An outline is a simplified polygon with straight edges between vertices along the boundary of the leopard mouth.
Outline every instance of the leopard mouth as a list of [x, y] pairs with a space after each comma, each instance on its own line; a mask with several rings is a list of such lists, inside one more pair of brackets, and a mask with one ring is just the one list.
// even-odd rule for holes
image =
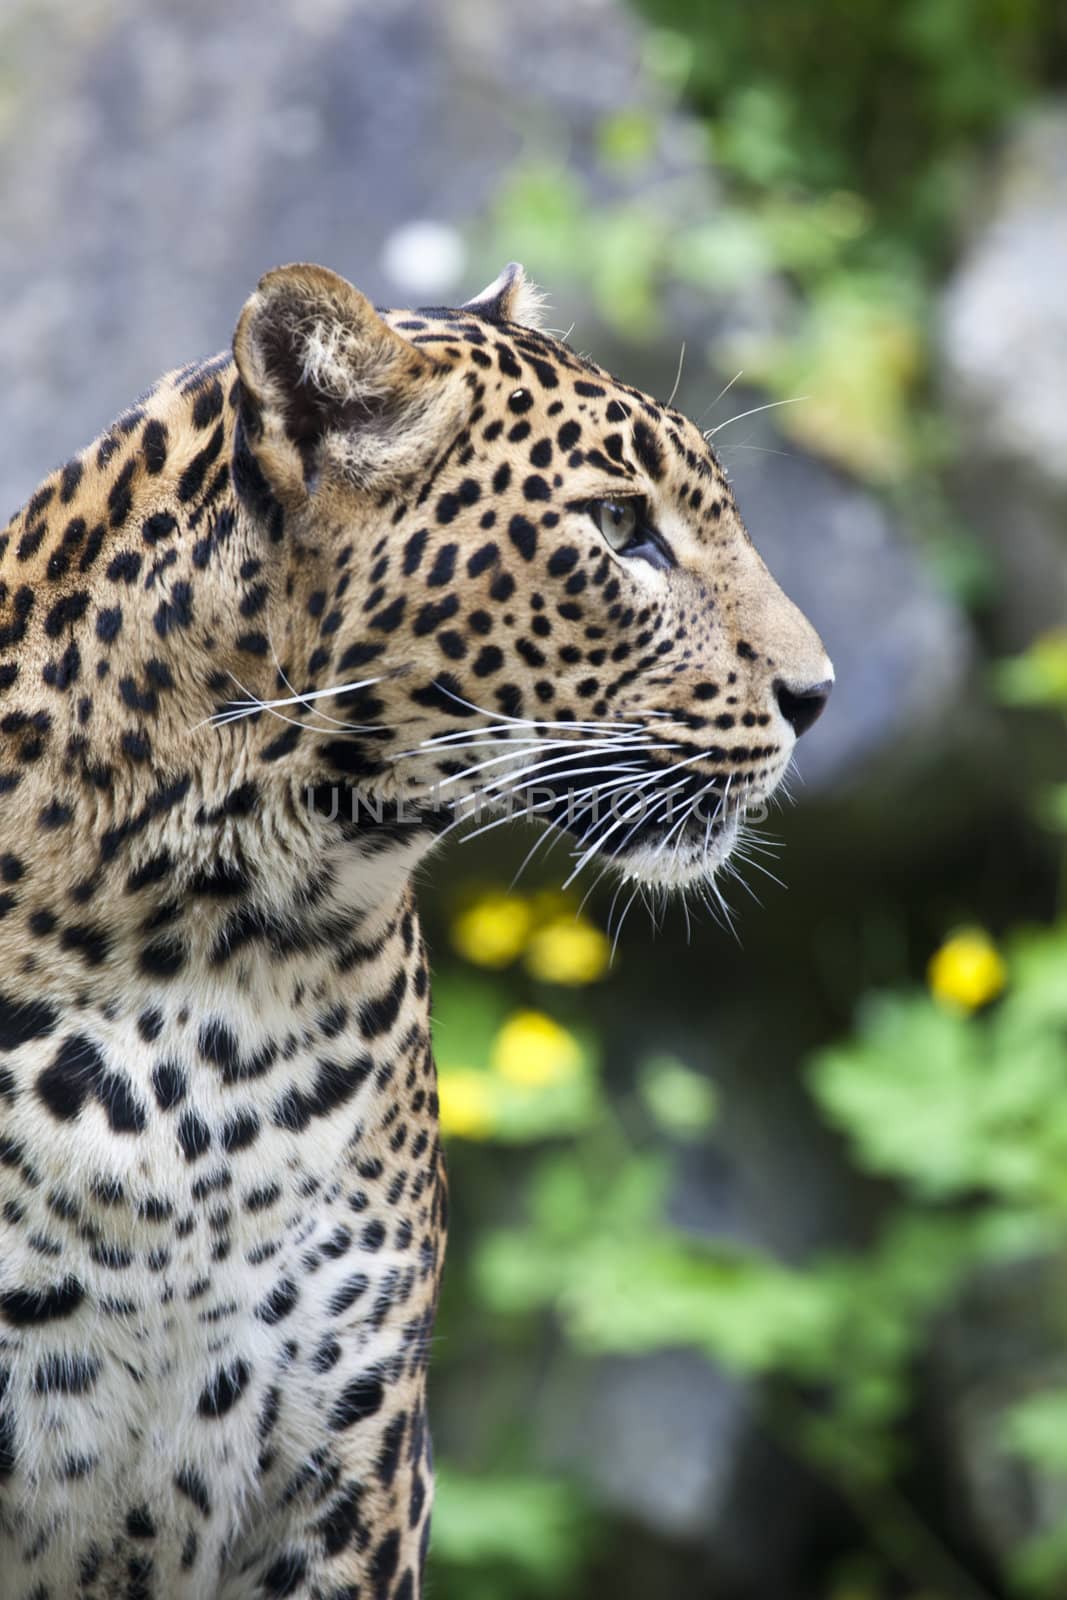
[[727, 860], [738, 838], [745, 801], [732, 798], [730, 777], [699, 770], [692, 761], [676, 763], [651, 759], [610, 758], [591, 764], [588, 756], [578, 755], [521, 789], [527, 815], [563, 832], [572, 839], [577, 871], [593, 860], [610, 863], [627, 875], [656, 886], [679, 887], [712, 877]]

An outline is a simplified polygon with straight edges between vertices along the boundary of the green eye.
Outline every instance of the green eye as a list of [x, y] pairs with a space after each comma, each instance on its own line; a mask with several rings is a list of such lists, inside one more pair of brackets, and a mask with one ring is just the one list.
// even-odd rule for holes
[[668, 568], [675, 565], [675, 559], [669, 546], [663, 538], [652, 526], [649, 506], [643, 498], [633, 497], [617, 501], [603, 500], [587, 502], [584, 507], [595, 523], [599, 532], [613, 551], [630, 559], [639, 558], [656, 568]]
[[622, 552], [633, 542], [640, 526], [640, 520], [637, 505], [631, 501], [616, 502], [612, 501], [599, 501], [592, 504], [589, 509], [593, 519], [609, 546], [616, 552]]

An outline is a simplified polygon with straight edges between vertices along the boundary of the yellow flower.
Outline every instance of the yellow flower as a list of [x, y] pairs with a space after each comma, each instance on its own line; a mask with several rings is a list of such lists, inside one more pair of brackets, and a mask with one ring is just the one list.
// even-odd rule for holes
[[527, 901], [519, 896], [498, 892], [484, 895], [459, 915], [452, 927], [452, 941], [459, 953], [474, 964], [492, 968], [500, 968], [508, 965], [518, 957], [525, 945], [531, 925], [531, 911]]
[[513, 1014], [499, 1030], [492, 1048], [492, 1065], [499, 1074], [513, 1084], [526, 1088], [540, 1088], [550, 1086], [574, 1076], [581, 1069], [582, 1053], [580, 1045], [573, 1035], [545, 1014], [533, 1011], [520, 1011]]
[[444, 1135], [476, 1139], [486, 1138], [491, 1132], [493, 1124], [491, 1085], [486, 1074], [469, 1068], [450, 1069], [439, 1073], [438, 1089], [440, 1126]]
[[928, 983], [934, 998], [941, 1004], [951, 1009], [971, 1012], [992, 1000], [1004, 989], [1007, 969], [1001, 956], [987, 934], [982, 929], [964, 929], [952, 936], [935, 952], [928, 965]]
[[610, 963], [610, 945], [603, 932], [585, 918], [564, 915], [556, 917], [537, 930], [529, 942], [525, 959], [527, 970], [537, 979], [562, 985], [579, 986], [594, 982], [603, 977]]

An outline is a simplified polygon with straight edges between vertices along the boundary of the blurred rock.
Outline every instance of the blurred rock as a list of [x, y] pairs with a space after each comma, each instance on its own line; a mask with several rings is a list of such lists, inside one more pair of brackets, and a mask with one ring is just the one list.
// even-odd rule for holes
[[[761, 1432], [749, 1388], [713, 1368], [695, 1353], [680, 1350], [586, 1364], [562, 1355], [547, 1382], [538, 1414], [543, 1420], [541, 1447], [548, 1462], [572, 1472], [578, 1467], [600, 1504], [646, 1530], [701, 1552], [709, 1592], [780, 1600], [803, 1565], [818, 1493], [808, 1477], [782, 1455]], [[625, 1585], [623, 1558], [614, 1584]], [[773, 1539], [767, 1539], [769, 1516], [773, 1519]], [[645, 1586], [632, 1591], [641, 1594], [658, 1592]]]
[[87, 440], [165, 369], [227, 344], [241, 304], [264, 269], [288, 259], [318, 259], [349, 275], [375, 299], [402, 304], [412, 290], [412, 223], [433, 243], [434, 292], [474, 293], [481, 281], [456, 282], [463, 254], [447, 247], [448, 236], [483, 215], [498, 182], [530, 135], [563, 131], [562, 153], [587, 166], [599, 119], [637, 93], [636, 24], [613, 0], [545, 0], [536, 7], [513, 7], [494, 0], [392, 0], [384, 6], [360, 0], [235, 0], [221, 8], [210, 0], [96, 0], [87, 8], [15, 0], [0, 16], [0, 53], [16, 86], [0, 103], [0, 339], [6, 354], [5, 427], [0, 434], [0, 503], [12, 510], [56, 463]]
[[943, 298], [942, 335], [950, 385], [981, 443], [1000, 457], [1021, 463], [1050, 485], [1067, 492], [1067, 298], [1064, 294], [1064, 269], [1067, 262], [1067, 107], [1066, 103], [1031, 114], [1013, 132], [983, 186], [984, 214]]
[[543, 1410], [551, 1435], [543, 1442], [549, 1457], [572, 1468], [578, 1464], [603, 1504], [671, 1537], [701, 1543], [716, 1525], [729, 1488], [732, 1466], [741, 1439], [752, 1421], [744, 1387], [714, 1371], [694, 1353], [661, 1352], [642, 1358], [614, 1358], [586, 1365], [563, 1359], [551, 1380], [558, 1391]]
[[957, 483], [960, 502], [994, 551], [1004, 582], [1004, 637], [1009, 645], [1023, 644], [1036, 628], [1061, 623], [1067, 611], [1067, 298], [1063, 290], [1067, 258], [1067, 103], [1032, 112], [1017, 126], [981, 184], [985, 201], [981, 216], [941, 302], [940, 331], [947, 397], [962, 430], [966, 458]]
[[[972, 652], [970, 634], [957, 605], [935, 587], [919, 551], [877, 498], [841, 474], [790, 446], [760, 417], [738, 425], [745, 446], [732, 450], [727, 433], [719, 446], [749, 528], [774, 576], [820, 631], [835, 666], [837, 679], [830, 705], [815, 734], [798, 746], [797, 767], [810, 790], [852, 775], [868, 761], [890, 752], [898, 767], [943, 738], [964, 693]], [[730, 409], [745, 410], [741, 398]]]
[[957, 1537], [983, 1552], [999, 1575], [1007, 1576], [1025, 1543], [1062, 1529], [1067, 1511], [1067, 1487], [1062, 1474], [1030, 1463], [1006, 1447], [1006, 1418], [1012, 1407], [1034, 1395], [1061, 1392], [1067, 1382], [1067, 1362], [1057, 1316], [1044, 1313], [1057, 1302], [1064, 1261], [1038, 1258], [980, 1272], [951, 1315], [941, 1321], [928, 1367], [927, 1404], [934, 1425], [941, 1495]]

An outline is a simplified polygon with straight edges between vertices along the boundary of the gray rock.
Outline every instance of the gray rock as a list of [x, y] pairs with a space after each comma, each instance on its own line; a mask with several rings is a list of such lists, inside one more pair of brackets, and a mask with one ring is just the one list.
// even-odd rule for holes
[[666, 1535], [688, 1542], [702, 1542], [718, 1520], [718, 1512], [728, 1493], [733, 1462], [741, 1438], [751, 1425], [750, 1405], [743, 1387], [715, 1371], [697, 1355], [678, 1350], [636, 1358], [612, 1358], [592, 1364], [557, 1363], [542, 1413], [551, 1434], [542, 1444], [547, 1456], [572, 1468], [578, 1464], [604, 1505]]
[[[561, 1358], [548, 1376], [537, 1413], [544, 1421], [540, 1443], [546, 1462], [571, 1472], [579, 1469], [597, 1503], [634, 1526], [700, 1553], [709, 1591], [780, 1597], [801, 1565], [817, 1496], [810, 1482], [763, 1436], [751, 1391], [689, 1351], [668, 1351], [638, 1358], [611, 1358], [591, 1365]], [[667, 1592], [646, 1584], [633, 1587], [634, 1594]]]
[[1004, 646], [1019, 647], [1040, 627], [1060, 624], [1067, 611], [1067, 294], [1067, 104], [1059, 103], [1025, 117], [985, 177], [983, 214], [941, 301], [940, 335], [946, 397], [958, 421], [965, 452], [956, 487], [959, 502], [992, 551], [1001, 578], [1000, 633]]
[[[88, 12], [54, 3], [44, 23], [27, 0], [0, 20], [0, 56], [18, 67], [16, 99], [0, 127], [0, 342], [6, 353], [5, 427], [0, 433], [0, 505], [17, 506], [46, 472], [95, 433], [163, 370], [226, 344], [242, 302], [265, 268], [290, 259], [320, 260], [347, 274], [377, 300], [403, 303], [408, 285], [391, 280], [384, 264], [404, 257], [386, 249], [397, 230], [416, 219], [462, 229], [480, 217], [526, 136], [564, 128], [576, 160], [587, 158], [600, 117], [627, 102], [637, 70], [635, 26], [614, 0], [548, 0], [534, 8], [470, 0], [438, 7], [429, 0], [272, 0], [234, 0], [222, 8], [208, 0], [99, 0]], [[441, 282], [442, 292], [473, 292], [482, 285], [466, 272], [462, 282]]]
[[757, 448], [732, 450], [725, 432], [720, 446], [751, 533], [776, 578], [820, 630], [835, 665], [837, 679], [830, 707], [816, 730], [798, 746], [797, 767], [809, 790], [821, 788], [857, 773], [867, 763], [889, 752], [898, 764], [940, 740], [964, 692], [972, 651], [970, 635], [957, 606], [935, 587], [915, 545], [875, 496], [815, 459], [796, 451], [757, 417], [738, 427]]
[[946, 1502], [953, 1510], [958, 1535], [982, 1549], [998, 1571], [1008, 1574], [1026, 1542], [1048, 1536], [1063, 1527], [1067, 1512], [1067, 1487], [1061, 1474], [1037, 1466], [1007, 1448], [1006, 1425], [1010, 1409], [1027, 1398], [1061, 1391], [1067, 1379], [1062, 1340], [1054, 1315], [1041, 1314], [1055, 1303], [1062, 1260], [1036, 1258], [983, 1270], [968, 1287], [959, 1304], [941, 1320], [928, 1365], [928, 1405], [937, 1424], [930, 1435], [936, 1442]]
[[1056, 489], [1067, 492], [1067, 295], [1063, 292], [1067, 260], [1067, 103], [1032, 114], [1015, 130], [984, 186], [984, 216], [945, 293], [941, 312], [941, 339], [950, 391], [973, 429], [974, 439], [1002, 459], [1016, 461]]

